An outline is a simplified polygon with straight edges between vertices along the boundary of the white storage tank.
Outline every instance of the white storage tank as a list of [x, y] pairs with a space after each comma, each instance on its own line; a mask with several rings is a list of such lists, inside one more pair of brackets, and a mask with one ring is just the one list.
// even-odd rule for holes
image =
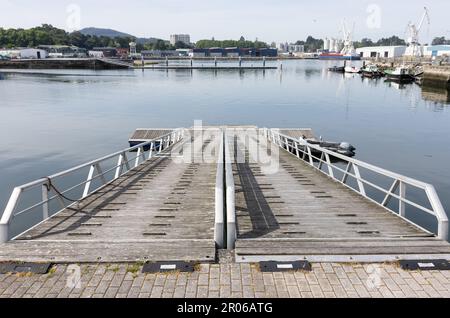
[[336, 39], [332, 38], [330, 40], [330, 51], [332, 52], [336, 52]]
[[325, 38], [324, 41], [324, 49], [325, 51], [329, 51], [330, 49], [330, 40], [327, 38]]

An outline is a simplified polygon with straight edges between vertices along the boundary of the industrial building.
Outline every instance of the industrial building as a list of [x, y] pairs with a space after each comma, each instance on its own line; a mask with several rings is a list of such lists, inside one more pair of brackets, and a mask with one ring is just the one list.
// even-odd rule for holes
[[436, 45], [432, 46], [424, 46], [423, 49], [423, 55], [426, 57], [432, 57], [450, 56], [450, 45]]
[[188, 54], [190, 57], [196, 58], [200, 58], [207, 57], [209, 52], [208, 49], [203, 49], [195, 48], [191, 50], [190, 51]]
[[37, 47], [48, 52], [48, 57], [53, 58], [84, 58], [88, 56], [88, 53], [86, 49], [80, 48], [75, 46], [55, 45], [41, 45]]
[[118, 53], [116, 48], [110, 47], [95, 47], [90, 51], [94, 51], [101, 52], [103, 53], [103, 57], [111, 58], [116, 57]]
[[142, 58], [146, 59], [147, 58], [155, 58], [168, 57], [172, 57], [179, 56], [179, 54], [177, 51], [173, 50], [142, 50], [141, 53]]
[[48, 53], [47, 51], [42, 49], [28, 48], [22, 48], [18, 49], [0, 49], [0, 56], [2, 56], [6, 57], [10, 59], [43, 59], [48, 57]]
[[281, 52], [290, 53], [302, 53], [306, 50], [303, 49], [305, 48], [304, 45], [293, 44], [285, 43], [279, 43], [277, 47]]
[[376, 47], [365, 47], [356, 49], [357, 54], [361, 56], [361, 58], [396, 58], [401, 57], [405, 54], [407, 46], [378, 46]]
[[174, 35], [170, 35], [170, 41], [171, 45], [175, 45], [177, 42], [181, 42], [187, 45], [190, 45], [191, 43], [190, 39], [190, 35], [186, 34], [172, 34]]

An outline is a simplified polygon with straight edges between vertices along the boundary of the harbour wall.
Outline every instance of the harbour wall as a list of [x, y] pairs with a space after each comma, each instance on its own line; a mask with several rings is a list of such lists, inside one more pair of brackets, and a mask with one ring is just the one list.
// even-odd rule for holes
[[426, 86], [431, 86], [443, 88], [450, 89], [450, 66], [424, 66], [423, 85]]
[[129, 68], [132, 66], [122, 62], [117, 62], [108, 60], [100, 59], [91, 59], [87, 58], [87, 59], [25, 59], [14, 60], [0, 61], [0, 69], [90, 69], [97, 70], [120, 69], [124, 69]]

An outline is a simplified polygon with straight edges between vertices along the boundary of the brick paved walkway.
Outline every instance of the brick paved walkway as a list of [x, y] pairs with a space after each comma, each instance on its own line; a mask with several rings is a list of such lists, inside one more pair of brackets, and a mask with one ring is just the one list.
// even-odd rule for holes
[[[260, 273], [257, 265], [245, 264], [223, 264], [201, 265], [196, 273], [141, 274], [141, 266], [121, 264], [123, 265], [90, 265], [74, 266], [60, 265], [53, 267], [48, 275], [0, 275], [0, 298], [36, 297], [65, 298], [93, 297], [110, 298], [135, 298], [139, 297], [146, 298], [171, 297], [180, 298], [233, 297], [238, 298], [291, 297], [295, 298], [328, 297], [351, 298], [360, 297], [441, 297], [450, 298], [450, 271], [410, 272], [404, 271], [395, 264], [372, 265], [322, 264], [313, 264], [313, 272], [277, 273]], [[76, 280], [78, 269], [82, 280]]]

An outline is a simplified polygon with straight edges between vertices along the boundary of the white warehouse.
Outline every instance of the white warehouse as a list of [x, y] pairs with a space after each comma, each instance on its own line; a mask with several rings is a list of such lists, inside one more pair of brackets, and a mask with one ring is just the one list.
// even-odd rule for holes
[[377, 47], [365, 47], [356, 49], [357, 54], [358, 54], [363, 58], [394, 58], [401, 57], [405, 54], [407, 46], [379, 46]]

